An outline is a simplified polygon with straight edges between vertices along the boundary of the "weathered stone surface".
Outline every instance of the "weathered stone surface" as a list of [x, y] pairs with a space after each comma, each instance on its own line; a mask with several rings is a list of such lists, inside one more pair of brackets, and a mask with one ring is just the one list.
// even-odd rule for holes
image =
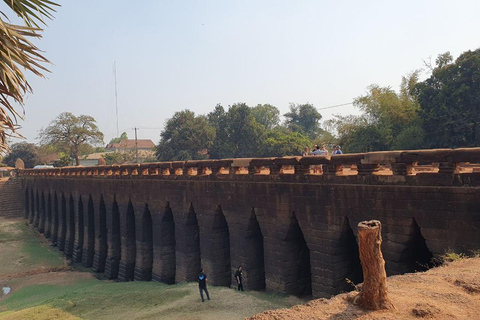
[[[330, 160], [317, 157], [274, 159], [249, 159], [248, 174], [233, 172], [232, 159], [200, 161], [185, 166], [185, 162], [149, 165], [142, 174], [120, 167], [95, 167], [88, 176], [81, 170], [55, 169], [48, 175], [20, 174], [18, 181], [24, 217], [39, 229], [43, 223], [44, 231], [58, 248], [82, 263], [119, 280], [154, 280], [169, 283], [195, 280], [200, 267], [205, 269], [211, 283], [228, 286], [234, 284], [233, 273], [239, 265], [243, 265], [245, 289], [274, 290], [299, 294], [312, 292], [314, 297], [325, 297], [351, 288], [344, 279], [360, 282], [355, 225], [364, 220], [381, 220], [384, 229], [382, 250], [386, 261], [387, 275], [415, 271], [427, 261], [421, 261], [420, 256], [437, 256], [449, 249], [458, 253], [480, 248], [480, 173], [457, 173], [450, 164], [462, 161], [473, 152], [460, 150], [458, 155], [449, 149], [436, 151], [413, 151], [395, 155], [394, 176], [376, 175], [377, 163], [393, 159], [391, 154], [372, 155], [364, 164], [365, 154], [332, 156]], [[440, 173], [407, 174], [407, 165], [415, 161], [447, 162]], [[310, 175], [305, 167], [322, 162], [334, 174]], [[339, 174], [333, 165], [350, 169], [351, 164], [368, 175]], [[211, 168], [211, 174], [187, 175], [187, 168]], [[280, 174], [280, 166], [294, 166], [296, 173]], [[259, 172], [254, 171], [264, 166], [271, 171]], [[182, 175], [174, 175], [174, 169], [182, 170]]]

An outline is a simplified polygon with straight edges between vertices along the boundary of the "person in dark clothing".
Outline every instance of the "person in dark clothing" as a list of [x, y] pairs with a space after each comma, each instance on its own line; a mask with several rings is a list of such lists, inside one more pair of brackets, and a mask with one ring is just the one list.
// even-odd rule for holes
[[199, 289], [200, 295], [203, 303], [204, 301], [203, 291], [205, 291], [206, 295], [208, 300], [210, 300], [209, 293], [207, 289], [207, 277], [205, 273], [204, 274], [203, 269], [200, 269], [200, 273], [198, 277]]
[[242, 266], [239, 266], [238, 270], [235, 273], [235, 278], [237, 281], [238, 287], [238, 291], [244, 291], [243, 286], [243, 270]]

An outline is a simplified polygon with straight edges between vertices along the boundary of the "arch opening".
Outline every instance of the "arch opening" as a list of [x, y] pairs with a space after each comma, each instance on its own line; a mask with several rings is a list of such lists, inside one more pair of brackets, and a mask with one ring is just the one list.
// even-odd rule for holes
[[146, 204], [142, 215], [141, 232], [137, 241], [137, 261], [135, 271], [135, 279], [138, 280], [149, 281], [152, 279], [153, 257], [153, 231], [152, 218], [147, 204]]
[[46, 204], [43, 190], [40, 195], [40, 201], [39, 220], [39, 227], [38, 229], [40, 233], [44, 233], [45, 229], [46, 211]]
[[67, 226], [65, 244], [64, 255], [68, 258], [72, 257], [74, 245], [75, 237], [75, 212], [73, 196], [71, 195], [70, 195], [68, 203], [67, 222]]
[[67, 208], [65, 196], [62, 192], [61, 200], [60, 219], [59, 231], [58, 246], [60, 251], [63, 251], [65, 247], [66, 229], [66, 219], [67, 213], [66, 215]]
[[160, 226], [160, 233], [161, 237], [160, 242], [160, 247], [159, 251], [160, 255], [160, 272], [159, 279], [155, 279], [168, 284], [175, 283], [176, 262], [175, 255], [175, 225], [172, 211], [168, 203], [167, 203], [164, 214], [161, 221]]
[[105, 272], [106, 276], [110, 279], [114, 279], [118, 277], [119, 264], [121, 257], [121, 241], [120, 218], [120, 213], [116, 199], [115, 197], [112, 206], [111, 220], [108, 230], [109, 228], [108, 254], [105, 268]]
[[53, 245], [56, 246], [57, 244], [59, 225], [59, 217], [58, 202], [58, 198], [56, 193], [55, 191], [53, 198], [53, 221], [51, 235], [51, 240]]
[[76, 262], [81, 262], [82, 260], [83, 251], [84, 233], [84, 208], [83, 203], [81, 195], [79, 198], [78, 205], [78, 209], [76, 217], [75, 236], [74, 248], [73, 253], [73, 261]]
[[96, 230], [96, 235], [95, 252], [93, 266], [93, 271], [99, 273], [104, 272], [105, 268], [105, 263], [107, 256], [108, 249], [107, 238], [107, 226], [106, 217], [107, 215], [106, 210], [106, 206], [102, 195], [100, 198], [99, 210], [98, 225], [98, 230]]
[[46, 220], [45, 233], [44, 233], [46, 238], [50, 238], [51, 236], [53, 225], [53, 220], [51, 195], [49, 192], [47, 196], [46, 216]]
[[312, 292], [311, 279], [311, 273], [310, 252], [303, 233], [296, 217], [295, 213], [293, 213], [285, 242], [286, 241], [288, 243], [287, 248], [289, 248], [291, 258], [289, 263], [291, 266], [288, 271], [285, 284], [286, 292], [300, 296], [311, 296]]
[[412, 227], [413, 229], [413, 233], [412, 240], [410, 246], [411, 263], [410, 264], [410, 272], [425, 271], [433, 267], [434, 267], [433, 255], [431, 251], [427, 247], [426, 241], [421, 232], [421, 230], [415, 219], [413, 219]]
[[25, 190], [24, 205], [25, 210], [24, 213], [24, 220], [25, 218], [28, 222], [28, 219], [30, 211], [30, 203], [29, 190], [27, 186]]
[[350, 225], [348, 217], [345, 217], [344, 223], [341, 235], [340, 242], [341, 246], [339, 252], [341, 256], [339, 260], [340, 262], [338, 267], [334, 268], [341, 272], [340, 276], [336, 279], [340, 282], [340, 286], [341, 291], [350, 291], [354, 290], [354, 285], [347, 283], [345, 279], [348, 279], [356, 285], [363, 282], [363, 270], [360, 261], [358, 243], [353, 230]]
[[252, 208], [247, 228], [246, 237], [248, 246], [245, 249], [245, 255], [244, 259], [247, 267], [245, 273], [245, 286], [250, 289], [257, 290], [265, 290], [266, 287], [265, 278], [264, 243], [264, 239], [254, 208]]
[[128, 202], [126, 214], [125, 225], [122, 231], [122, 253], [120, 265], [119, 270], [119, 279], [123, 281], [132, 281], [134, 278], [134, 274], [136, 255], [136, 242], [135, 219], [134, 210], [131, 201]]
[[87, 203], [86, 219], [86, 223], [84, 225], [84, 247], [82, 257], [82, 265], [85, 267], [91, 267], [93, 263], [95, 248], [95, 226], [94, 207], [93, 200], [91, 195], [89, 195]]

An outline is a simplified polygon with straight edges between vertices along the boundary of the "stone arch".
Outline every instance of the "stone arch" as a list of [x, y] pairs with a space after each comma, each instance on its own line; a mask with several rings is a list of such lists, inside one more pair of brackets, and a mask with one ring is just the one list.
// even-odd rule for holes
[[83, 245], [84, 245], [82, 257], [82, 265], [85, 267], [90, 267], [93, 265], [93, 261], [95, 252], [95, 213], [93, 200], [91, 193], [88, 198], [87, 207], [85, 218], [86, 223], [84, 223], [84, 240]]
[[35, 193], [35, 198], [34, 215], [34, 226], [38, 231], [39, 224], [39, 222], [40, 202], [38, 189]]
[[56, 191], [53, 196], [53, 219], [51, 235], [51, 240], [53, 245], [56, 246], [57, 244], [58, 235], [59, 227], [59, 218], [58, 199]]
[[44, 193], [45, 192], [41, 191], [40, 195], [40, 199], [39, 218], [39, 225], [38, 230], [40, 233], [44, 233], [45, 229], [46, 211], [46, 205]]
[[121, 236], [122, 252], [121, 259], [119, 267], [119, 279], [122, 281], [130, 281], [134, 279], [134, 274], [136, 255], [136, 239], [135, 220], [135, 216], [133, 206], [130, 199], [129, 200], [124, 221], [121, 225]]
[[157, 241], [154, 237], [154, 267], [152, 278], [157, 281], [160, 281], [169, 284], [175, 283], [175, 273], [176, 269], [175, 252], [175, 224], [172, 211], [168, 202], [167, 202], [164, 213], [160, 222], [159, 235], [158, 233], [159, 238]]
[[46, 204], [47, 202], [46, 209], [46, 221], [45, 230], [44, 234], [46, 238], [50, 238], [51, 236], [53, 225], [52, 203], [51, 198], [51, 194], [49, 191], [47, 195], [47, 199]]
[[350, 225], [349, 217], [345, 217], [340, 235], [339, 244], [336, 251], [335, 258], [336, 263], [333, 270], [337, 276], [335, 280], [338, 283], [333, 286], [338, 288], [338, 292], [345, 291], [352, 291], [355, 287], [345, 281], [348, 279], [356, 285], [363, 282], [363, 272], [359, 256], [358, 243], [354, 232]]
[[202, 244], [201, 250], [202, 265], [211, 280], [212, 285], [221, 286], [230, 286], [231, 282], [231, 276], [230, 247], [230, 234], [228, 224], [222, 210], [221, 206], [217, 205], [212, 218], [210, 225], [201, 227], [202, 232], [200, 233]]
[[33, 189], [30, 189], [30, 203], [29, 220], [29, 224], [33, 224], [34, 223], [35, 209], [35, 202]]
[[79, 197], [78, 204], [78, 208], [75, 223], [75, 236], [73, 254], [72, 258], [74, 262], [81, 262], [82, 260], [83, 251], [84, 233], [84, 207], [81, 195]]
[[93, 264], [93, 272], [104, 272], [106, 259], [108, 250], [107, 237], [107, 230], [106, 215], [107, 217], [106, 207], [103, 196], [100, 196], [100, 199], [98, 215], [96, 220], [95, 231], [96, 240], [95, 243], [95, 252]]
[[114, 196], [111, 215], [107, 218], [108, 228], [108, 253], [105, 268], [105, 273], [106, 277], [110, 279], [114, 279], [118, 277], [119, 265], [121, 257], [121, 240], [120, 217], [120, 213], [118, 205], [115, 197]]
[[62, 193], [61, 197], [60, 210], [60, 219], [59, 229], [58, 246], [60, 251], [63, 251], [65, 247], [65, 242], [67, 230], [67, 224], [66, 220], [67, 214], [67, 206], [65, 196], [63, 192]]
[[244, 282], [246, 288], [254, 290], [265, 290], [265, 272], [264, 249], [264, 239], [254, 208], [252, 208], [247, 224], [243, 249], [244, 249], [243, 260], [242, 264], [244, 268]]
[[410, 268], [409, 272], [424, 271], [428, 270], [434, 266], [433, 255], [427, 246], [426, 241], [421, 232], [421, 230], [415, 219], [413, 219], [412, 224], [412, 233], [411, 240], [409, 244], [409, 248], [408, 253], [410, 257]]
[[74, 245], [75, 237], [75, 206], [73, 198], [74, 197], [70, 194], [68, 202], [68, 206], [66, 224], [67, 225], [66, 232], [65, 244], [64, 253], [67, 258], [68, 258], [72, 257]]
[[181, 217], [176, 224], [175, 240], [176, 242], [176, 282], [191, 281], [195, 281], [201, 266], [200, 253], [200, 247], [199, 226], [195, 210], [192, 203], [190, 204], [188, 212]]
[[28, 220], [30, 212], [30, 197], [29, 188], [27, 187], [25, 188], [24, 205], [24, 219]]
[[284, 247], [287, 251], [285, 256], [288, 260], [285, 265], [285, 292], [301, 296], [310, 296], [312, 292], [311, 279], [311, 272], [310, 251], [301, 228], [295, 214], [293, 212], [285, 239], [286, 244]]
[[140, 229], [136, 236], [137, 240], [137, 249], [135, 273], [135, 280], [149, 281], [152, 279], [153, 257], [153, 227], [151, 214], [147, 204], [146, 204], [143, 211]]

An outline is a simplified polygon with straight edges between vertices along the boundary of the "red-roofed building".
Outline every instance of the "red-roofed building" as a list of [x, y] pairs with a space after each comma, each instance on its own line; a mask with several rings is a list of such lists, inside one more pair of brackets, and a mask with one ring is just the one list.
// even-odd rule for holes
[[155, 145], [152, 140], [148, 139], [137, 139], [137, 142], [133, 139], [125, 139], [127, 140], [122, 140], [118, 143], [113, 143], [109, 144], [104, 148], [108, 152], [117, 152], [122, 153], [135, 152], [135, 148], [137, 143], [138, 152], [139, 162], [145, 161], [146, 159], [150, 159], [155, 157]]

